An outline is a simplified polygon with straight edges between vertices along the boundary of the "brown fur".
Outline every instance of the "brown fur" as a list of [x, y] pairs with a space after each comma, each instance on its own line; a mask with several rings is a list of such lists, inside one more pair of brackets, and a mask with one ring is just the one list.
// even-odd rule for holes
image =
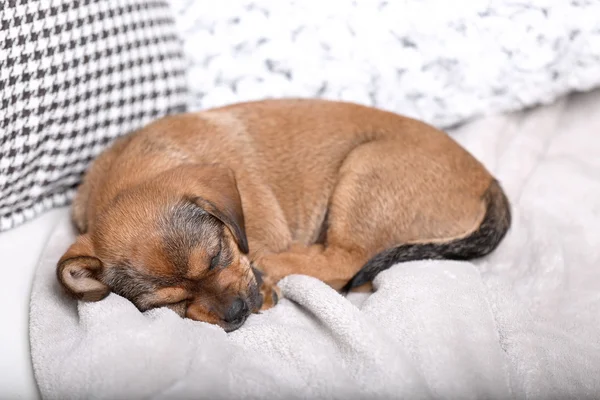
[[[443, 243], [475, 233], [488, 211], [484, 195], [495, 181], [481, 164], [446, 134], [419, 121], [355, 104], [317, 100], [270, 100], [233, 105], [197, 113], [163, 118], [119, 140], [98, 157], [86, 175], [73, 206], [73, 218], [82, 235], [58, 264], [59, 279], [78, 298], [96, 300], [112, 290], [132, 300], [140, 309], [169, 304], [182, 315], [220, 325], [229, 330], [238, 327], [226, 322], [227, 308], [237, 297], [245, 299], [253, 310], [273, 306], [277, 280], [294, 273], [315, 276], [339, 290], [376, 254], [404, 243]], [[228, 259], [217, 268], [208, 268], [221, 245]], [[264, 274], [262, 285], [256, 278], [249, 264], [254, 263]], [[494, 202], [499, 203], [504, 195], [498, 186]]]

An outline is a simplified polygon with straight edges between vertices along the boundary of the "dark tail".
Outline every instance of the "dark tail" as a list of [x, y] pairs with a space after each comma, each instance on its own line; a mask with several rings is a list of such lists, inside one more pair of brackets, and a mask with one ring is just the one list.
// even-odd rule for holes
[[444, 243], [427, 243], [405, 244], [382, 251], [369, 260], [342, 290], [346, 291], [372, 281], [378, 273], [389, 268], [396, 263], [410, 261], [428, 259], [469, 260], [485, 256], [495, 249], [504, 237], [510, 226], [511, 222], [510, 205], [503, 191], [498, 182], [494, 180], [484, 194], [483, 199], [486, 205], [486, 213], [478, 229], [473, 232], [468, 236], [463, 238]]

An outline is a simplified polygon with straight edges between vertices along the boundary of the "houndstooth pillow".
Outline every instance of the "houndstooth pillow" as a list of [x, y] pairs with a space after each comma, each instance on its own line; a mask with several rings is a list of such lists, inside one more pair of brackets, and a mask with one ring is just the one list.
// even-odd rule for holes
[[137, 128], [161, 115], [184, 111], [186, 99], [184, 61], [168, 1], [118, 0], [0, 0], [0, 231], [16, 226], [46, 209], [66, 204], [71, 198], [82, 174], [92, 159], [116, 137]]

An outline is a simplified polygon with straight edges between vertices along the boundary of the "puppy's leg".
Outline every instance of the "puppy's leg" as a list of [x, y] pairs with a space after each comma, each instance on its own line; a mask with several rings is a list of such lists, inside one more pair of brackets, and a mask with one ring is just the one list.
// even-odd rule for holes
[[282, 296], [281, 291], [277, 285], [277, 281], [276, 281], [271, 277], [267, 275], [261, 274], [262, 275], [261, 279], [262, 281], [260, 285], [260, 291], [263, 301], [260, 310], [263, 311], [271, 308], [277, 304], [279, 300]]
[[482, 198], [492, 179], [485, 169], [462, 149], [451, 143], [446, 147], [437, 148], [437, 142], [432, 144], [432, 150], [423, 144], [406, 143], [388, 139], [370, 142], [355, 149], [346, 159], [340, 170], [339, 179], [330, 201], [328, 223], [325, 245], [297, 246], [283, 253], [268, 255], [258, 260], [258, 264], [272, 279], [277, 280], [291, 274], [306, 274], [322, 280], [334, 288], [339, 289], [358, 272], [369, 259], [385, 249], [405, 243], [429, 243], [449, 241], [464, 236], [477, 229], [486, 210]]
[[286, 276], [294, 274], [301, 274], [316, 277], [337, 290], [341, 289], [353, 276], [367, 260], [366, 254], [360, 248], [354, 249], [348, 249], [332, 245], [326, 247], [319, 244], [308, 246], [294, 246], [293, 250], [281, 253], [265, 255], [258, 262], [265, 274], [271, 282], [277, 282]]
[[292, 240], [292, 236], [283, 211], [276, 197], [270, 188], [255, 176], [259, 174], [251, 171], [240, 171], [237, 184], [243, 200], [245, 228], [249, 243], [250, 253], [250, 258], [254, 260], [267, 253], [278, 253], [288, 248]]

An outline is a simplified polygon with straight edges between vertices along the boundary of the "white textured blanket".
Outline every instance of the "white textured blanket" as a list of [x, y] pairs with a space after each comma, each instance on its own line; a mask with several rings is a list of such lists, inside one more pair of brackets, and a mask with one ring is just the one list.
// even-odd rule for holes
[[269, 97], [317, 97], [358, 102], [422, 119], [437, 126], [447, 127], [477, 116], [547, 103], [574, 90], [584, 91], [600, 85], [600, 1], [526, 0], [302, 0], [232, 0], [217, 2], [210, 0], [170, 0], [185, 44], [185, 54], [189, 61], [188, 76], [192, 109], [206, 108], [239, 101]]
[[568, 98], [552, 106], [510, 116], [491, 118], [470, 124], [455, 135], [500, 178], [514, 206], [514, 226], [504, 242], [494, 254], [476, 264], [444, 261], [426, 261], [401, 264], [377, 276], [374, 295], [352, 294], [347, 299], [312, 278], [297, 276], [287, 277], [282, 286], [286, 297], [278, 306], [261, 315], [253, 315], [241, 329], [230, 334], [208, 324], [181, 319], [166, 308], [141, 314], [127, 301], [113, 294], [100, 303], [78, 303], [64, 296], [55, 279], [55, 262], [74, 237], [66, 220], [58, 227], [40, 264], [34, 284], [31, 303], [31, 343], [34, 368], [42, 396], [55, 399], [83, 398], [332, 399], [378, 398], [535, 399], [599, 398], [600, 394], [600, 116], [600, 92]]

